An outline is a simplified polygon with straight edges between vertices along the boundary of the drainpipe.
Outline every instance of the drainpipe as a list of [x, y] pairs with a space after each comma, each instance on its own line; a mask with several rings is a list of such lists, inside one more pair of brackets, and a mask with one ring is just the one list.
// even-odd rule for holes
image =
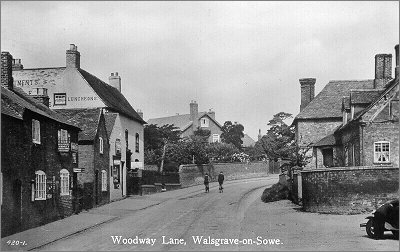
[[363, 122], [360, 125], [360, 143], [361, 151], [360, 166], [364, 166], [365, 162], [364, 151], [365, 153], [364, 148], [364, 128], [366, 124], [367, 123]]

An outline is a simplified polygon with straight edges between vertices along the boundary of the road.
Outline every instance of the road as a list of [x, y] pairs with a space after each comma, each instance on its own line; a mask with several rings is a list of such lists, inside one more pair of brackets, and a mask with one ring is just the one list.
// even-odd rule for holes
[[159, 201], [161, 203], [139, 211], [129, 211], [130, 204], [135, 204], [135, 199], [126, 199], [120, 209], [110, 209], [106, 207], [100, 207], [97, 213], [112, 214], [119, 216], [116, 220], [63, 239], [40, 248], [39, 250], [62, 251], [107, 251], [111, 250], [138, 251], [151, 251], [182, 250], [186, 251], [219, 250], [319, 250], [399, 250], [399, 240], [393, 240], [388, 233], [387, 239], [378, 241], [370, 239], [366, 236], [365, 231], [359, 228], [359, 223], [363, 221], [364, 215], [326, 215], [302, 212], [288, 200], [264, 204], [260, 199], [263, 190], [277, 182], [277, 176], [270, 177], [226, 182], [223, 193], [219, 193], [217, 185], [212, 184], [209, 193], [203, 192], [200, 186], [141, 197], [147, 200]]

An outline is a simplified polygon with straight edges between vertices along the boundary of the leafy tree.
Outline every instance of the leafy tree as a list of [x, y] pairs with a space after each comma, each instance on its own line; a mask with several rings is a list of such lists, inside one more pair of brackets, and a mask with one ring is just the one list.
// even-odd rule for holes
[[210, 130], [202, 129], [201, 127], [197, 127], [197, 128], [194, 132], [194, 133], [190, 138], [195, 141], [200, 141], [206, 143], [208, 143], [208, 140], [211, 134], [211, 132]]
[[206, 152], [210, 162], [231, 162], [233, 154], [234, 154], [240, 151], [232, 144], [223, 143], [215, 142], [217, 143], [212, 143], [207, 146], [206, 148]]
[[242, 145], [243, 143], [242, 139], [244, 136], [244, 132], [243, 134], [244, 129], [243, 125], [239, 124], [236, 121], [233, 125], [231, 121], [226, 121], [222, 127], [222, 131], [221, 138], [222, 142], [226, 143], [230, 143], [240, 150], [242, 149]]

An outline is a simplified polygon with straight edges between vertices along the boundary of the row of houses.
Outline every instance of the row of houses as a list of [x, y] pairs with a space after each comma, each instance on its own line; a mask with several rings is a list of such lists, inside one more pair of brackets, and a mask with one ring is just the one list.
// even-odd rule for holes
[[399, 45], [395, 45], [395, 74], [392, 78], [392, 54], [376, 54], [375, 59], [375, 78], [363, 80], [338, 80], [330, 81], [318, 95], [314, 97], [316, 78], [310, 78], [300, 79], [301, 91], [301, 99], [300, 112], [295, 118], [292, 124], [296, 129], [295, 134], [297, 145], [303, 152], [308, 162], [301, 172], [295, 173], [292, 179], [296, 196], [306, 210], [317, 211], [327, 211], [335, 207], [346, 209], [359, 209], [376, 206], [378, 201], [383, 202], [394, 197], [398, 197], [399, 139]]
[[2, 223], [2, 237], [47, 223], [95, 206], [127, 197], [127, 173], [133, 168], [143, 168], [144, 155], [143, 138], [145, 122], [140, 114], [134, 110], [121, 92], [121, 77], [116, 73], [111, 73], [108, 84], [81, 68], [80, 61], [80, 53], [72, 43], [66, 53], [66, 65], [62, 67], [36, 68], [24, 69], [20, 59], [14, 59], [10, 53], [2, 52], [1, 80], [2, 84], [1, 97], [2, 142], [1, 171], [2, 186], [1, 197]]

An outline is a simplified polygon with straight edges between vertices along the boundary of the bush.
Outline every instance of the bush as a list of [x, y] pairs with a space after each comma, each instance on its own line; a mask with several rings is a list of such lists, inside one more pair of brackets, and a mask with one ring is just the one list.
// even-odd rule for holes
[[288, 187], [279, 183], [275, 184], [272, 187], [268, 188], [265, 189], [261, 197], [261, 200], [266, 203], [269, 202], [277, 201], [286, 199], [290, 199], [290, 192]]

